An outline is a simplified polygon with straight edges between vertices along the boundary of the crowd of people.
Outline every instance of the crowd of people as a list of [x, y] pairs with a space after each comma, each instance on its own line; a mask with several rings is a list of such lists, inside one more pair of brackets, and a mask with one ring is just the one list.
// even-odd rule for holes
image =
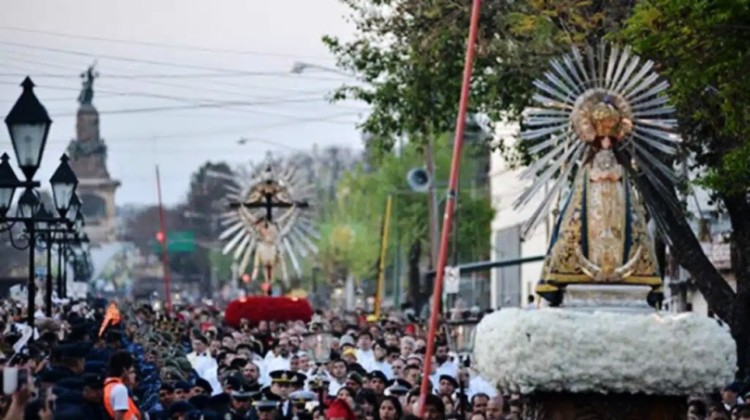
[[[224, 324], [220, 309], [208, 305], [175, 308], [170, 316], [148, 305], [118, 304], [102, 301], [76, 301], [57, 304], [53, 318], [37, 318], [34, 331], [26, 323], [21, 305], [7, 304], [3, 307], [0, 364], [3, 368], [3, 394], [0, 398], [0, 419], [56, 419], [95, 420], [168, 419], [172, 420], [231, 419], [273, 420], [277, 419], [394, 420], [417, 418], [423, 410], [426, 419], [498, 420], [523, 418], [523, 396], [502, 394], [472, 369], [469, 356], [451, 351], [445, 329], [438, 335], [424, 410], [419, 407], [426, 343], [422, 323], [411, 315], [394, 312], [378, 318], [362, 314], [340, 315], [319, 310], [310, 322], [242, 322], [233, 328]], [[714, 404], [694, 399], [688, 405], [689, 420], [750, 419], [750, 409], [742, 403], [743, 384], [730, 384]]]

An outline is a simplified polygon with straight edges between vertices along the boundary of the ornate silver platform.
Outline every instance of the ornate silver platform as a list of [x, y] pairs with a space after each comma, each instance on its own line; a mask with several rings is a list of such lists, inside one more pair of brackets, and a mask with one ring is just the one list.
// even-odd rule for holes
[[613, 285], [570, 285], [565, 288], [565, 294], [561, 308], [590, 312], [599, 311], [633, 313], [654, 313], [656, 310], [648, 305], [647, 298], [651, 288], [647, 286]]

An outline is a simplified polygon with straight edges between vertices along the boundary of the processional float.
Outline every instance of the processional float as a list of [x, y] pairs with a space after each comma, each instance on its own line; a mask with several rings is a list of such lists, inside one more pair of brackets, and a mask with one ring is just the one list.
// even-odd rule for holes
[[308, 179], [298, 174], [293, 163], [273, 160], [269, 157], [262, 164], [239, 170], [233, 175], [214, 174], [224, 179], [230, 209], [221, 215], [221, 224], [224, 229], [218, 238], [226, 243], [222, 251], [226, 255], [231, 254], [238, 265], [238, 273], [244, 273], [252, 262], [251, 280], [256, 281], [261, 273], [266, 284], [270, 286], [275, 281], [280, 279], [286, 289], [290, 287], [289, 264], [298, 278], [302, 275], [302, 260], [310, 255], [316, 254], [318, 249], [314, 242], [319, 236], [309, 211], [315, 191], [315, 185]]
[[529, 110], [521, 137], [531, 143], [529, 150], [535, 160], [520, 177], [531, 184], [515, 204], [523, 207], [546, 185], [546, 193], [522, 230], [527, 234], [552, 213], [556, 220], [536, 291], [550, 308], [531, 310], [503, 309], [485, 317], [477, 327], [474, 361], [480, 373], [506, 392], [526, 395], [525, 419], [655, 419], [682, 418], [688, 395], [712, 391], [732, 380], [736, 361], [735, 346], [728, 331], [706, 315], [659, 313], [662, 296], [662, 279], [648, 225], [650, 204], [636, 186], [635, 177], [644, 178], [665, 197], [674, 197], [672, 183], [677, 180], [671, 162], [679, 144], [674, 113], [665, 92], [669, 85], [653, 71], [654, 63], [635, 56], [630, 49], [600, 44], [553, 59], [543, 78], [535, 82], [537, 108]]

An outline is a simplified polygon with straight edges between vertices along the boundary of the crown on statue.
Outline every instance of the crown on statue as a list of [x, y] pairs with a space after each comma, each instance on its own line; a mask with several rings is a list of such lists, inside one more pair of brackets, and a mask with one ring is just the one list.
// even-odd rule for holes
[[622, 135], [622, 128], [621, 126], [623, 119], [621, 112], [616, 109], [613, 105], [603, 101], [595, 105], [591, 113], [591, 119], [595, 129], [597, 137], [611, 137], [620, 138]]

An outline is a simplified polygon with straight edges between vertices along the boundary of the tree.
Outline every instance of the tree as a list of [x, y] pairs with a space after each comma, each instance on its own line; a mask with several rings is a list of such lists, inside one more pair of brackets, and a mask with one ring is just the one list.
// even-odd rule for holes
[[[209, 280], [214, 274], [212, 270], [217, 269], [216, 275], [219, 276], [219, 268], [223, 268], [222, 275], [226, 272], [226, 260], [216, 255], [211, 255], [213, 249], [219, 247], [218, 237], [220, 233], [220, 229], [218, 216], [227, 209], [223, 205], [227, 192], [225, 186], [227, 181], [221, 178], [221, 175], [232, 176], [232, 169], [224, 162], [213, 163], [206, 162], [192, 174], [190, 186], [185, 206], [185, 215], [189, 229], [194, 233], [197, 247], [189, 257], [191, 263], [195, 268], [195, 273], [200, 275], [204, 289], [208, 292]], [[230, 275], [223, 278], [230, 278]]]
[[[632, 0], [529, 0], [482, 2], [474, 75], [472, 79], [471, 110], [488, 114], [494, 121], [519, 119], [530, 102], [532, 83], [547, 68], [548, 59], [567, 51], [571, 45], [611, 37], [633, 44], [638, 52], [657, 61], [657, 69], [672, 82], [670, 94], [676, 106], [687, 148], [705, 174], [700, 182], [713, 189], [732, 220], [732, 266], [739, 285], [735, 294], [704, 254], [684, 215], [668, 210], [663, 195], [652, 189], [648, 179], [636, 178], [643, 194], [651, 198], [650, 213], [658, 222], [665, 241], [674, 244], [672, 251], [679, 263], [689, 271], [714, 312], [730, 325], [737, 343], [741, 369], [745, 374], [750, 368], [750, 328], [744, 321], [750, 318], [750, 221], [747, 194], [750, 183], [748, 132], [750, 125], [748, 78], [744, 74], [750, 66], [745, 39], [748, 32], [748, 0], [651, 0], [643, 3]], [[412, 142], [423, 143], [429, 134], [449, 130], [457, 102], [470, 3], [445, 0], [342, 0], [352, 11], [351, 19], [357, 26], [357, 37], [348, 43], [329, 37], [324, 39], [343, 68], [358, 75], [361, 85], [344, 87], [336, 92], [333, 99], [354, 98], [369, 103], [373, 110], [363, 126], [380, 141], [382, 150], [391, 150], [394, 139], [407, 134]]]
[[[421, 250], [430, 248], [422, 243], [428, 236], [428, 203], [426, 194], [412, 192], [406, 183], [406, 174], [412, 168], [421, 165], [421, 153], [417, 145], [411, 145], [402, 150], [401, 156], [384, 155], [376, 169], [368, 172], [361, 167], [348, 173], [338, 184], [337, 199], [321, 224], [320, 259], [329, 275], [333, 269], [339, 279], [343, 273], [350, 273], [360, 279], [375, 280], [377, 273], [377, 262], [379, 257], [381, 225], [388, 195], [394, 197], [388, 255], [393, 256], [398, 249], [419, 250], [416, 257], [410, 258], [412, 265], [419, 265]], [[459, 206], [461, 217], [457, 225], [460, 239], [455, 251], [460, 261], [471, 261], [487, 256], [489, 244], [490, 224], [493, 214], [489, 201], [484, 195], [469, 188], [472, 184], [468, 183], [467, 188], [460, 189]], [[448, 135], [437, 138], [436, 151], [437, 182], [447, 179], [451, 153]], [[474, 169], [470, 164], [461, 171], [470, 179]], [[410, 292], [413, 303], [420, 301], [424, 296], [414, 296], [415, 291], [414, 287]]]
[[[371, 113], [361, 127], [385, 150], [391, 150], [397, 137], [408, 136], [410, 141], [423, 145], [430, 137], [453, 131], [461, 83], [471, 2], [457, 2], [449, 0], [340, 0], [351, 9], [350, 19], [356, 24], [357, 32], [353, 41], [344, 42], [335, 37], [327, 36], [322, 40], [336, 56], [340, 67], [357, 75], [360, 83], [343, 86], [334, 93], [333, 100], [352, 99], [364, 101], [371, 106]], [[470, 111], [485, 114], [495, 122], [506, 118], [517, 119], [528, 104], [533, 80], [546, 68], [548, 59], [567, 50], [571, 44], [599, 37], [618, 27], [627, 15], [635, 0], [594, 1], [570, 0], [527, 0], [482, 2], [472, 84]]]
[[[730, 325], [738, 347], [739, 368], [743, 376], [750, 374], [750, 253], [750, 205], [747, 200], [750, 187], [750, 116], [750, 81], [745, 75], [750, 65], [750, 45], [745, 41], [750, 29], [750, 0], [653, 0], [639, 3], [622, 32], [622, 39], [633, 45], [639, 53], [659, 63], [661, 72], [671, 83], [670, 96], [679, 113], [680, 124], [686, 151], [695, 158], [696, 168], [704, 174], [700, 182], [713, 190], [728, 214], [732, 225], [731, 245], [732, 251], [732, 269], [737, 281], [736, 293], [719, 277], [710, 272], [699, 275], [691, 270], [699, 289], [706, 297], [712, 310]], [[680, 263], [689, 269], [690, 258], [682, 258]], [[676, 247], [679, 253], [685, 247]]]

